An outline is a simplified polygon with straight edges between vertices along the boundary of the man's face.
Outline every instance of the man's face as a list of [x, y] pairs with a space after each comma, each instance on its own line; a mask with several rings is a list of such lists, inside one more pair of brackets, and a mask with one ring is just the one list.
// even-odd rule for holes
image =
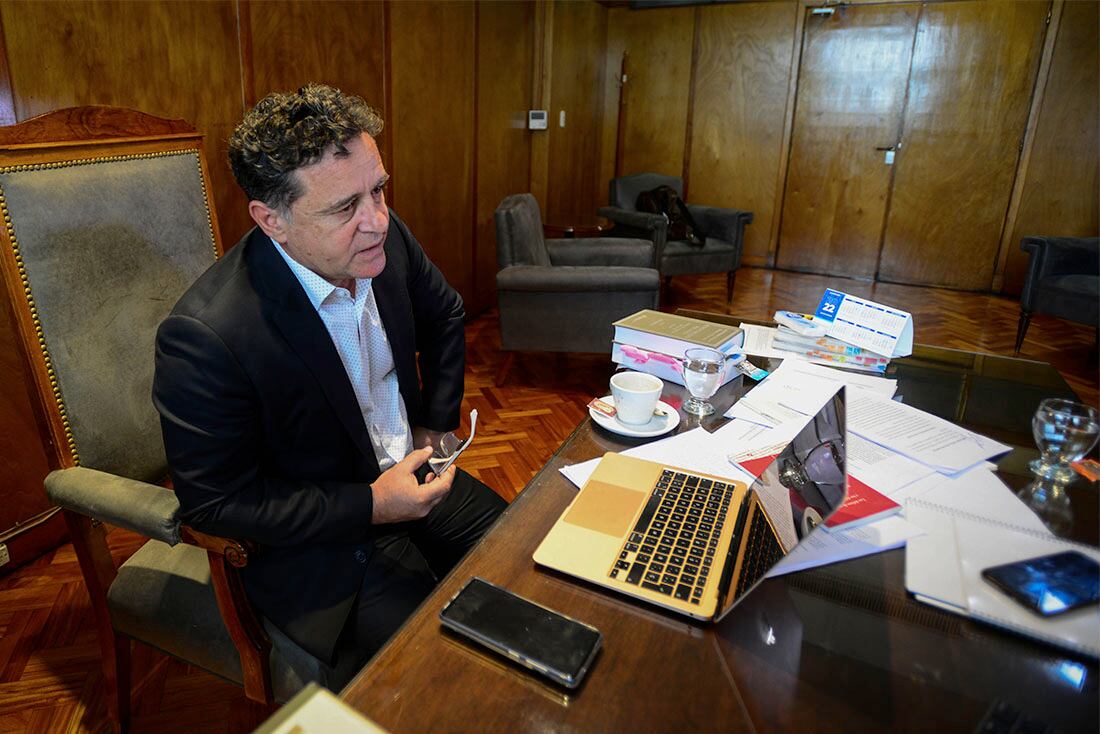
[[389, 177], [383, 166], [376, 143], [368, 134], [362, 133], [344, 143], [349, 155], [337, 157], [331, 147], [318, 162], [295, 171], [302, 193], [290, 208], [290, 217], [280, 216], [273, 232], [268, 232], [292, 258], [336, 285], [348, 288], [354, 279], [378, 277], [387, 263], [383, 246], [388, 229], [389, 219], [383, 189]]

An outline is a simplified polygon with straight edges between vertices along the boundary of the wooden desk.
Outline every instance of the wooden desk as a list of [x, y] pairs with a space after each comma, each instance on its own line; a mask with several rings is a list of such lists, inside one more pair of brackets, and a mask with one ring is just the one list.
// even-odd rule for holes
[[[514, 502], [494, 528], [341, 695], [390, 731], [788, 731], [972, 731], [992, 702], [1001, 698], [1065, 732], [1098, 730], [1097, 664], [921, 604], [908, 597], [903, 586], [904, 553], [899, 550], [764, 581], [719, 627], [695, 623], [535, 567], [531, 553], [576, 492], [557, 469], [635, 444], [584, 421]], [[1026, 482], [1025, 462], [1034, 456], [1029, 419], [1040, 397], [1073, 394], [1049, 365], [919, 346], [914, 356], [890, 365], [905, 401], [1020, 447], [1002, 461], [999, 474], [1015, 487]], [[550, 685], [442, 631], [436, 615], [445, 602], [474, 574], [600, 628], [606, 643], [581, 689], [571, 692]], [[1071, 487], [1075, 513], [1074, 535], [1097, 541], [1096, 485]], [[719, 392], [720, 407], [730, 404], [745, 388], [736, 381]], [[682, 388], [668, 385], [663, 400], [680, 400]], [[698, 425], [685, 415], [680, 431]]]

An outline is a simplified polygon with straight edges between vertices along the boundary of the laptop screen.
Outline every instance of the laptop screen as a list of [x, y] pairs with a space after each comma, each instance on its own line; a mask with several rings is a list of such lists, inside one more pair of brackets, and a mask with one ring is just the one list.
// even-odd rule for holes
[[721, 583], [717, 619], [721, 618], [779, 562], [812, 532], [826, 532], [820, 526], [844, 501], [846, 494], [846, 444], [844, 387], [840, 388], [765, 469], [751, 486], [738, 520]]

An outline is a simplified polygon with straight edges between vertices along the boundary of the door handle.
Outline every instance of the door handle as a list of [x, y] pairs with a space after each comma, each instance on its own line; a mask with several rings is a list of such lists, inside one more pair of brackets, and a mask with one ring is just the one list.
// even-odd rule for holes
[[896, 153], [896, 149], [900, 147], [900, 143], [896, 145], [886, 146], [879, 146], [875, 148], [876, 151], [884, 153], [884, 163], [887, 165], [893, 165]]

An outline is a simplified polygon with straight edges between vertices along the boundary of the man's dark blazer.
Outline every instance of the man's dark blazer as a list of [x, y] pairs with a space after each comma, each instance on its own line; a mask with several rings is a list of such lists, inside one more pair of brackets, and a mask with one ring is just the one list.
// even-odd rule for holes
[[[371, 552], [372, 483], [381, 473], [353, 390], [332, 340], [301, 285], [268, 238], [257, 227], [196, 281], [158, 329], [153, 397], [161, 418], [165, 446], [183, 521], [203, 532], [254, 541], [261, 546], [242, 573], [247, 592], [261, 612], [307, 651], [328, 662], [361, 583], [364, 566]], [[462, 302], [403, 223], [391, 211], [384, 271], [372, 281], [380, 316], [388, 336], [410, 425], [443, 431], [457, 428], [463, 388], [464, 347]]]

